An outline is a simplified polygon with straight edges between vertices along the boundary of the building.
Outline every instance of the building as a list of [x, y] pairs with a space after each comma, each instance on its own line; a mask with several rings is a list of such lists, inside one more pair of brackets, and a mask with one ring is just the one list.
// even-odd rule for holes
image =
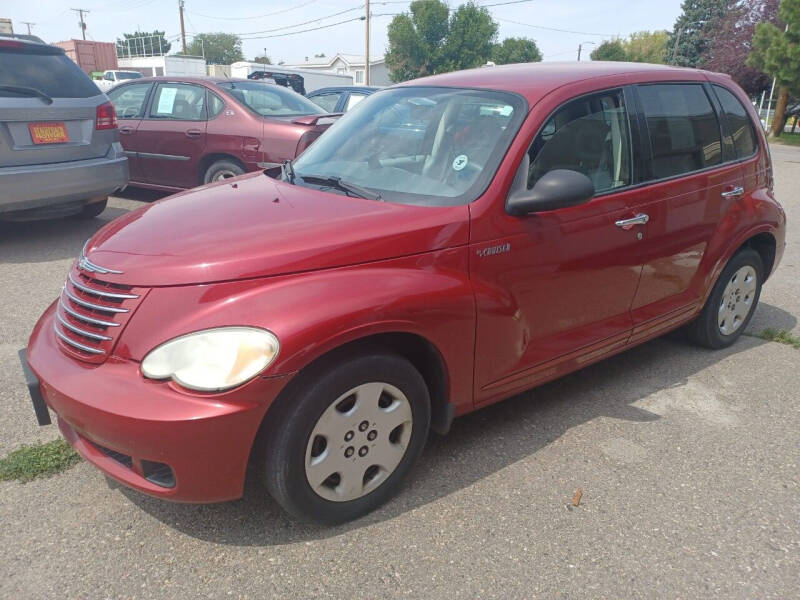
[[118, 58], [119, 69], [140, 72], [144, 77], [157, 76], [206, 76], [206, 62], [204, 58], [200, 57], [177, 55], [170, 55], [160, 56], [137, 56], [125, 58]]
[[[353, 85], [365, 85], [365, 55], [360, 55], [337, 53], [334, 57], [328, 57], [316, 58], [297, 63], [281, 65], [287, 67], [349, 75], [353, 78]], [[384, 58], [370, 60], [370, 85], [379, 86], [387, 86], [392, 84]]]
[[14, 33], [11, 19], [7, 18], [0, 18], [0, 35], [5, 34], [13, 34]]

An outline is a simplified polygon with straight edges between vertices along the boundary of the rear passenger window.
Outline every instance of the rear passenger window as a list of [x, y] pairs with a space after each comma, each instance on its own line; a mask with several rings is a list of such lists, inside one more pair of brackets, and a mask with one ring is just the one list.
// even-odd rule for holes
[[659, 179], [695, 171], [722, 163], [720, 130], [716, 115], [702, 86], [697, 84], [665, 84], [661, 85], [643, 85], [638, 88], [643, 111], [647, 121], [651, 145], [653, 177]]
[[714, 89], [722, 107], [727, 123], [726, 135], [730, 136], [732, 140], [736, 158], [745, 158], [754, 154], [757, 147], [755, 133], [752, 122], [745, 108], [737, 98], [728, 90], [720, 86], [714, 85]]
[[583, 173], [591, 179], [598, 193], [629, 185], [631, 181], [631, 155], [627, 113], [622, 92], [618, 90], [573, 100], [562, 107], [547, 121], [529, 149], [530, 165], [527, 188], [531, 189], [539, 178], [554, 169], [568, 169]]
[[194, 121], [199, 120], [205, 120], [206, 116], [205, 105], [205, 88], [199, 86], [184, 84], [159, 84], [150, 108], [150, 118], [157, 118]]

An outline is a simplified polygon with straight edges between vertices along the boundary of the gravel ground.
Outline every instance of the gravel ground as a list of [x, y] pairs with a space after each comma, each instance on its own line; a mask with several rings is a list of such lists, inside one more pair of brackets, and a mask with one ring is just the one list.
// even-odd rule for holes
[[[748, 335], [727, 351], [711, 352], [689, 346], [677, 334], [662, 338], [523, 395], [456, 421], [449, 437], [433, 437], [403, 494], [361, 521], [335, 528], [303, 526], [289, 520], [256, 484], [248, 484], [243, 500], [217, 505], [178, 505], [155, 500], [118, 486], [84, 463], [58, 476], [25, 484], [0, 482], [0, 597], [17, 599], [74, 598], [537, 598], [797, 598], [800, 587], [800, 413], [797, 390], [800, 352], [753, 336], [768, 326], [799, 333], [800, 201], [794, 189], [800, 179], [800, 148], [773, 145], [777, 192], [789, 215], [789, 245], [780, 268], [766, 286]], [[0, 455], [24, 443], [56, 438], [56, 428], [37, 427], [16, 358], [39, 314], [58, 293], [69, 265], [85, 240], [98, 226], [154, 197], [137, 191], [112, 200], [102, 217], [91, 222], [65, 221], [0, 227], [0, 389]], [[570, 506], [576, 488], [584, 490], [580, 506]]]

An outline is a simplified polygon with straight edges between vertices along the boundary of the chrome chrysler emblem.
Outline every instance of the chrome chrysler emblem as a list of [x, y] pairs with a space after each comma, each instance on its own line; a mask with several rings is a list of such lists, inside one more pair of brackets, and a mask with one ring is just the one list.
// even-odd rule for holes
[[90, 261], [86, 256], [86, 248], [89, 242], [87, 241], [80, 253], [78, 260], [78, 268], [81, 270], [93, 273], [104, 274], [122, 274], [122, 271], [102, 267]]

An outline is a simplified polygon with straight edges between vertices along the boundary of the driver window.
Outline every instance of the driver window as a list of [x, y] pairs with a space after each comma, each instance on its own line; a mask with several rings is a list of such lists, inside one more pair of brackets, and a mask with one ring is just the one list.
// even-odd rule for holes
[[119, 119], [130, 119], [140, 117], [151, 83], [138, 83], [117, 87], [108, 93], [109, 98], [113, 105], [117, 114]]
[[616, 90], [573, 100], [562, 107], [546, 122], [529, 149], [530, 165], [528, 177], [528, 189], [532, 188], [539, 178], [551, 170], [566, 169], [577, 171], [592, 179], [597, 194], [631, 184], [631, 157], [628, 121], [622, 90]]

